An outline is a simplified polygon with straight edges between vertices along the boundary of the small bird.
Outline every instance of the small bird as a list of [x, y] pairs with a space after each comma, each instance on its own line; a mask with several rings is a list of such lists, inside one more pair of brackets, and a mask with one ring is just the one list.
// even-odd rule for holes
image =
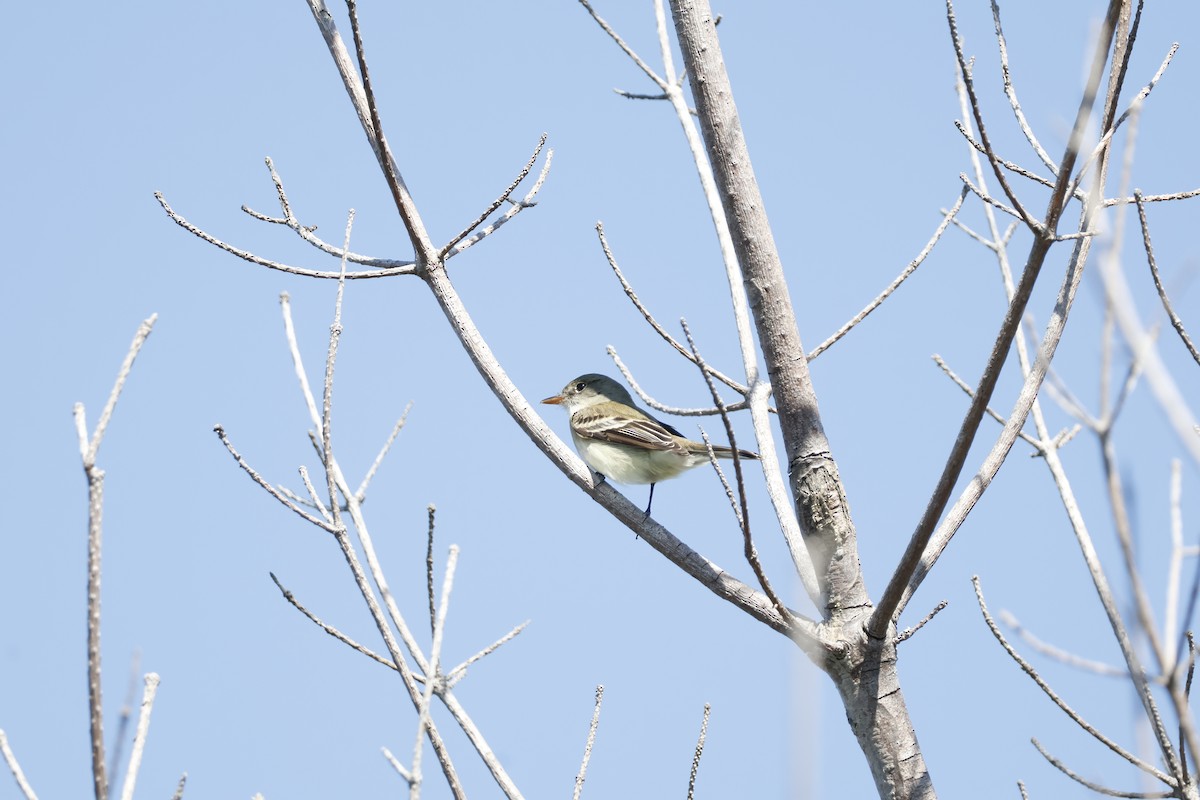
[[[708, 449], [704, 443], [687, 439], [676, 429], [637, 408], [629, 392], [613, 379], [604, 375], [591, 373], [579, 376], [568, 383], [559, 394], [543, 399], [544, 404], [562, 405], [570, 416], [569, 424], [573, 441], [579, 454], [589, 467], [601, 475], [626, 484], [650, 484], [650, 497], [645, 514], [650, 515], [655, 484], [709, 461]], [[714, 455], [721, 458], [733, 458], [733, 449], [713, 444]], [[736, 452], [741, 458], [757, 460], [758, 454], [740, 449]]]

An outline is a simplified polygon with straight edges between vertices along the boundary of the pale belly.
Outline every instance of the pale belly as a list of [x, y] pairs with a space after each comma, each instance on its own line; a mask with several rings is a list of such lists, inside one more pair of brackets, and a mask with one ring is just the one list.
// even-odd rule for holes
[[649, 451], [618, 444], [573, 436], [574, 443], [581, 457], [592, 469], [617, 482], [628, 484], [649, 484], [672, 478], [699, 463], [704, 463], [705, 459], [695, 459], [673, 450]]

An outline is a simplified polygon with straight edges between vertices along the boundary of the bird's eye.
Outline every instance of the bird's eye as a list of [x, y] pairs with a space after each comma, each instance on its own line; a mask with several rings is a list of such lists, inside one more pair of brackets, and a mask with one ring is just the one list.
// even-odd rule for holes
[[576, 392], [581, 392], [585, 387], [585, 382], [578, 382], [574, 387]]

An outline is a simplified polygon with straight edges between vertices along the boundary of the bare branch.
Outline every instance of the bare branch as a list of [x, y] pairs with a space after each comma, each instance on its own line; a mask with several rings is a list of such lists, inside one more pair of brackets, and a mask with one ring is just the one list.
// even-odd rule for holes
[[[307, 277], [338, 280], [342, 277], [341, 272], [316, 270], [294, 266], [266, 259], [236, 247], [221, 240], [197, 227], [175, 212], [167, 203], [161, 192], [156, 192], [155, 197], [171, 219], [178, 225], [199, 238], [245, 261], [279, 271]], [[416, 273], [416, 265], [407, 265], [399, 267], [358, 272], [349, 272], [344, 275], [346, 280], [381, 278]]]
[[669, 101], [670, 97], [667, 93], [649, 94], [639, 94], [613, 87], [613, 92], [626, 99], [641, 100]]
[[[301, 465], [298, 470], [310, 499], [305, 505], [309, 505], [320, 512], [322, 516], [329, 524], [334, 525], [334, 520], [332, 514], [328, 511], [318, 495], [315, 488], [310, 479], [307, 467]], [[294, 496], [291, 492], [281, 488], [281, 493], [285, 493], [289, 498]]]
[[707, 731], [711, 710], [710, 704], [706, 703], [704, 709], [701, 728], [695, 749], [689, 777], [687, 800], [694, 800], [694, 792], [698, 770], [706, 739]]
[[[887, 587], [868, 623], [868, 631], [880, 639], [902, 609], [906, 597], [910, 597], [1005, 459], [1033, 404], [1061, 335], [1082, 275], [1082, 267], [1090, 248], [1091, 238], [1078, 240], [1035, 364], [1025, 381], [1008, 424], [993, 447], [980, 474], [987, 479], [974, 479], [938, 530], [938, 541], [927, 559], [926, 552], [962, 470], [995, 387], [1052, 242], [1051, 236], [1037, 234], [971, 403], [931, 498]], [[1078, 158], [1080, 137], [1087, 126], [1115, 30], [1121, 0], [1110, 0], [1106, 21], [1097, 42], [1089, 76], [1044, 222], [1034, 231], [1055, 232], [1061, 214], [1068, 180]], [[949, 1], [948, 14], [961, 69], [967, 69]], [[1089, 230], [1094, 211], [1091, 203], [1085, 203], [1079, 230]], [[1105, 109], [1106, 115], [1119, 92], [1119, 85], [1111, 90]], [[1003, 169], [993, 161], [993, 169], [1004, 186]], [[982, 129], [979, 136], [991, 153], [992, 149]], [[973, 89], [967, 81], [968, 95], [973, 96]], [[1091, 196], [1098, 195], [1099, 180]], [[979, 125], [977, 104], [972, 100]]]
[[1087, 788], [1100, 794], [1112, 797], [1129, 798], [1168, 798], [1177, 796], [1176, 791], [1148, 792], [1128, 792], [1111, 789], [1086, 779], [1070, 769], [1059, 759], [1051, 755], [1035, 737], [1031, 741], [1048, 762], [1069, 777]]
[[447, 688], [452, 687], [464, 677], [469, 666], [489, 655], [503, 645], [517, 636], [528, 626], [530, 621], [526, 620], [507, 633], [502, 637], [447, 672], [445, 681]]
[[1145, 200], [1140, 191], [1135, 191], [1134, 195], [1143, 237], [1144, 248], [1154, 284], [1164, 308], [1172, 325], [1176, 330], [1188, 351], [1196, 362], [1200, 365], [1200, 354], [1171, 303], [1161, 280], [1151, 240], [1145, 208]]
[[[991, 144], [983, 118], [982, 110], [975, 91], [971, 68], [967, 60], [959, 33], [952, 1], [947, 0], [947, 17], [953, 46], [976, 125], [985, 154], [992, 165], [994, 173], [1006, 196], [1012, 204], [1016, 214], [1035, 234], [1037, 238], [1041, 239], [1047, 230], [1053, 230], [1053, 225], [1047, 226], [1033, 218], [1023, 207], [1007, 180], [1004, 169], [999, 161]], [[1094, 68], [1093, 72], [1098, 86], [1098, 73]]]
[[414, 266], [415, 262], [388, 258], [374, 257], [346, 251], [328, 243], [314, 235], [317, 225], [305, 226], [294, 215], [281, 178], [275, 168], [272, 160], [268, 157], [265, 162], [276, 191], [281, 208], [284, 214], [283, 218], [276, 218], [258, 212], [243, 203], [241, 210], [257, 220], [287, 227], [297, 234], [303, 240], [323, 252], [340, 260], [344, 257], [350, 262], [386, 270], [409, 268]]
[[1006, 639], [989, 612], [982, 593], [979, 577], [974, 575], [972, 579], [978, 603], [986, 624], [993, 635], [1009, 655], [1046, 695], [1058, 707], [1087, 733], [1131, 764], [1168, 785], [1174, 787], [1178, 785], [1175, 779], [1152, 764], [1138, 757], [1107, 737], [1078, 714], [1044, 681], [1034, 667], [1019, 654]]
[[412, 775], [399, 761], [391, 752], [388, 748], [384, 747], [380, 749], [385, 758], [401, 777], [411, 786], [413, 782]]
[[412, 407], [411, 400], [406, 406], [372, 464], [368, 470], [358, 488], [355, 492], [355, 496], [360, 504], [365, 501], [366, 491], [370, 483], [405, 424], [408, 415]]
[[[1120, 116], [1104, 133], [1087, 160], [1074, 179], [1074, 185], [1078, 186], [1086, 175], [1089, 169], [1099, 156], [1110, 144], [1112, 137], [1125, 121], [1129, 119], [1132, 115], [1140, 113], [1143, 102], [1159, 81], [1179, 48], [1179, 44], [1175, 43], [1171, 47], [1157, 71], [1148, 84], [1141, 89], [1131, 102], [1129, 106]], [[1140, 20], [1141, 3], [1136, 17]], [[1131, 41], [1137, 33], [1133, 32], [1130, 37]]]
[[[1166, 656], [1170, 662], [1178, 665], [1179, 649], [1175, 644], [1177, 636], [1182, 644], [1182, 636], [1177, 635], [1177, 617], [1179, 610], [1179, 595], [1184, 546], [1181, 505], [1182, 495], [1181, 461], [1176, 458], [1171, 461], [1169, 489], [1169, 524], [1171, 546], [1165, 591], [1164, 616], [1162, 638], [1168, 649]], [[1183, 628], [1190, 624], [1190, 619], [1186, 619]]]
[[669, 83], [655, 73], [646, 62], [642, 60], [608, 23], [596, 13], [588, 0], [579, 0], [580, 4], [584, 7], [601, 28], [605, 31], [629, 58], [657, 85], [665, 92], [669, 91]]
[[[705, 362], [699, 353], [694, 339], [685, 319], [681, 318], [680, 323], [683, 329], [694, 361], [697, 365], [709, 389], [714, 402], [720, 413], [732, 453], [732, 459], [738, 491], [738, 504], [734, 509], [741, 528], [744, 542], [744, 555], [755, 574], [764, 593], [769, 597], [782, 618], [789, 619], [791, 612], [774, 591], [759, 560], [750, 529], [748, 504], [740, 456], [733, 428], [711, 375], [705, 366]], [[715, 467], [718, 461], [706, 434], [704, 439], [709, 451], [710, 460]], [[728, 486], [722, 474], [722, 482]]]
[[391, 155], [372, 84], [357, 12], [357, 0], [346, 0], [355, 52], [357, 59], [363, 95], [371, 124], [373, 144], [378, 154], [387, 156], [378, 160], [386, 182], [392, 194], [395, 205], [417, 253], [416, 261], [420, 269], [431, 267], [432, 260], [426, 246], [430, 241], [403, 179]]
[[216, 424], [213, 429], [222, 443], [237, 463], [251, 478], [256, 483], [285, 506], [312, 524], [329, 532], [334, 533], [334, 526], [324, 520], [310, 514], [283, 494], [280, 490], [273, 486], [264, 479], [251, 467], [234, 447], [228, 437], [222, 425]]
[[808, 353], [807, 357], [810, 362], [835, 343], [877, 308], [923, 263], [945, 231], [957, 215], [962, 206], [968, 190], [965, 186], [961, 191], [957, 200], [950, 210], [944, 213], [943, 219], [936, 229], [933, 235], [921, 251], [889, 285], [872, 301], [824, 342]]
[[320, 628], [328, 634], [366, 656], [391, 669], [397, 670], [396, 664], [385, 657], [378, 654], [342, 633], [337, 629], [323, 622], [298, 601], [291, 591], [284, 587], [274, 573], [269, 573], [272, 580], [282, 593], [284, 599]]
[[135, 734], [121, 794], [121, 800], [133, 800], [135, 787], [143, 756], [153, 705], [160, 679], [156, 673], [150, 672], [144, 678], [144, 690]]
[[[1143, 195], [1141, 199], [1143, 203], [1160, 202], [1169, 202], [1177, 200], [1190, 199], [1200, 196], [1200, 188], [1168, 194], [1150, 195]], [[1137, 202], [1137, 198], [1132, 196], [1127, 197], [1111, 198], [1104, 201], [1102, 205], [1107, 208], [1118, 205], [1133, 204]]]
[[[445, 636], [446, 620], [459, 552], [458, 546], [452, 544], [449, 548], [447, 560], [442, 582], [440, 603], [433, 621], [433, 631], [429, 662], [430, 670], [426, 675], [424, 692], [419, 705], [419, 716], [415, 739], [411, 771], [412, 781], [410, 788], [410, 800], [418, 800], [422, 776], [421, 767], [424, 741], [426, 729], [431, 726], [431, 705], [433, 696], [443, 678], [441, 670], [441, 654]], [[520, 797], [518, 793], [505, 789], [509, 797]]]
[[959, 178], [969, 190], [985, 203], [1010, 216], [1023, 221], [1019, 211], [987, 193], [986, 191], [979, 187], [968, 178], [965, 173], [960, 173]]
[[1083, 658], [1067, 651], [1044, 642], [1023, 626], [1015, 616], [1003, 609], [1000, 613], [1001, 621], [1019, 635], [1028, 645], [1041, 654], [1072, 667], [1103, 676], [1127, 678], [1129, 674], [1127, 669], [1120, 668], [1101, 662]]
[[[610, 345], [605, 348], [607, 353], [632, 389], [649, 406], [664, 413], [679, 416], [714, 416], [720, 414], [716, 406], [709, 407], [688, 408], [669, 406], [663, 403], [645, 391], [619, 356], [614, 346]], [[742, 410], [749, 407], [748, 401], [742, 400], [725, 406], [727, 412]]]
[[0, 728], [0, 754], [13, 774], [19, 788], [26, 800], [37, 800], [37, 796], [24, 774], [10, 747], [7, 737], [4, 731]]
[[[997, 157], [997, 161], [1007, 170], [1048, 188], [1053, 188], [1054, 181], [1037, 174], [1013, 162]], [[954, 124], [957, 129], [971, 147], [987, 157], [987, 153], [982, 144], [975, 139], [962, 121], [956, 120]]]
[[447, 260], [461, 253], [496, 231], [523, 210], [537, 205], [533, 200], [539, 192], [547, 178], [553, 162], [554, 150], [547, 150], [546, 159], [538, 177], [530, 189], [520, 201], [507, 200], [511, 204], [509, 209], [492, 223], [481, 229], [473, 235], [451, 248], [445, 256]]
[[[969, 398], [974, 396], [974, 390], [946, 364], [939, 354], [935, 354], [931, 357], [939, 367]], [[1032, 436], [1021, 431], [1017, 434], [1040, 453], [1043, 448], [1042, 444]], [[987, 405], [986, 413], [1003, 426], [1007, 424], [1007, 420]]]
[[140, 668], [140, 651], [135, 649], [131, 657], [129, 676], [126, 692], [119, 714], [116, 734], [113, 739], [113, 746], [109, 758], [108, 775], [116, 775], [122, 760], [122, 748], [127, 737], [129, 723], [132, 717], [132, 708], [135, 700], [138, 685], [141, 681]]
[[457, 244], [477, 228], [498, 208], [509, 199], [511, 195], [531, 171], [547, 140], [547, 134], [543, 132], [533, 153], [524, 167], [500, 196], [493, 201], [485, 211], [440, 249], [438, 257], [445, 259], [448, 253]]
[[[626, 279], [619, 267], [608, 243], [602, 222], [597, 222], [595, 227], [606, 259], [626, 294], [651, 327], [670, 345], [683, 356], [695, 364], [696, 360], [691, 352], [662, 326], [642, 303], [631, 285]], [[710, 367], [705, 367], [716, 379], [744, 395], [749, 391], [748, 387]]]
[[942, 600], [923, 618], [914, 626], [906, 629], [898, 634], [894, 642], [897, 645], [912, 637], [938, 614], [948, 606], [948, 600]]
[[87, 624], [87, 653], [89, 720], [94, 795], [98, 800], [106, 800], [109, 788], [104, 749], [100, 638], [101, 634], [101, 611], [100, 607], [104, 470], [96, 467], [96, 457], [117, 402], [137, 356], [150, 333], [158, 315], [153, 313], [139, 327], [120, 367], [112, 389], [89, 442], [86, 427], [86, 413], [82, 403], [76, 403], [73, 410], [82, 463], [88, 485]]
[[586, 773], [593, 747], [601, 710], [604, 689], [603, 685], [598, 685], [595, 694], [595, 703], [586, 741], [584, 753], [580, 769], [576, 777], [573, 800], [579, 800], [586, 777]]
[[434, 587], [434, 559], [433, 555], [436, 506], [430, 503], [427, 508], [427, 517], [428, 521], [426, 559], [426, 584], [428, 603], [429, 620], [432, 634], [436, 625], [436, 601]]
[[132, 369], [133, 364], [143, 345], [150, 334], [157, 319], [157, 312], [141, 323], [119, 369], [118, 374], [91, 438], [87, 454], [84, 459], [85, 469], [95, 463], [100, 445], [112, 416], [115, 406]]
[[1005, 95], [1006, 94], [1019, 125], [1026, 138], [1042, 162], [1057, 177], [1056, 166], [1052, 158], [1041, 146], [1031, 127], [1025, 117], [1017, 98], [1015, 88], [1012, 82], [1007, 50], [1006, 40], [1004, 36], [996, 0], [992, 0], [991, 5], [996, 38], [998, 43]]

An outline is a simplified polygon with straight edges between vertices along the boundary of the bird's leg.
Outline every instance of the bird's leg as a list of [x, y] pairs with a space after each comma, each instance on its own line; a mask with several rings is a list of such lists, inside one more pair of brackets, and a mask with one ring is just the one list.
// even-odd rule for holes
[[648, 503], [647, 507], [645, 511], [645, 517], [649, 518], [651, 511], [651, 509], [655, 484], [651, 482], [650, 487], [650, 491]]

